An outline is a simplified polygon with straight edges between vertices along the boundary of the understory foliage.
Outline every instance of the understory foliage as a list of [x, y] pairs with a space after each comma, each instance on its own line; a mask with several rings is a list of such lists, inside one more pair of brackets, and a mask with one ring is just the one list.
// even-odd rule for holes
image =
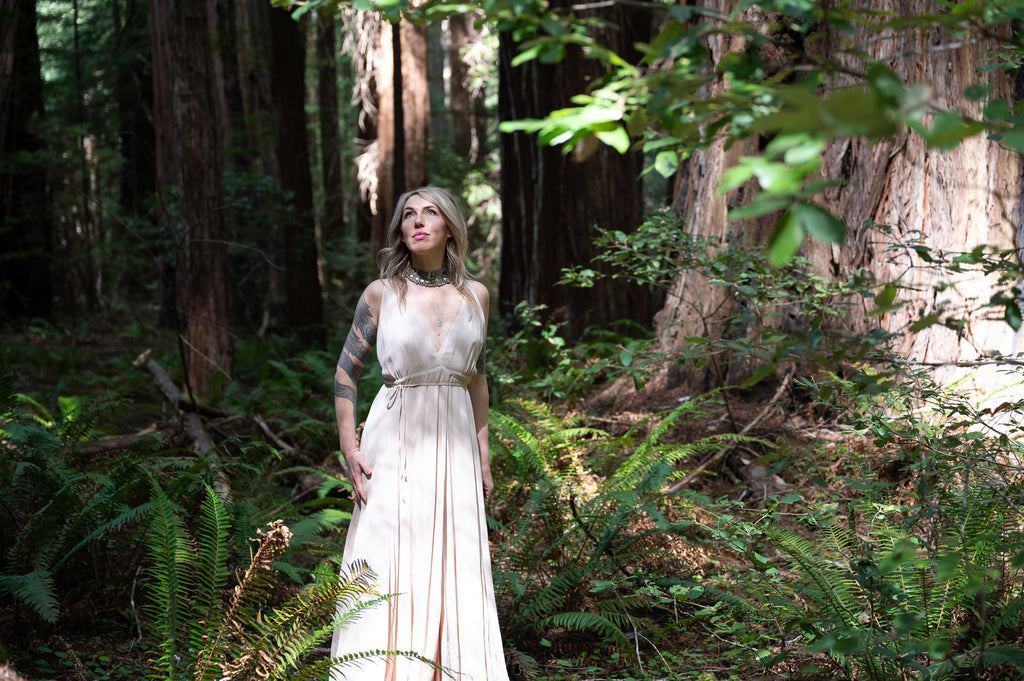
[[322, 679], [329, 670], [352, 666], [364, 658], [384, 654], [378, 650], [334, 659], [327, 657], [305, 664], [314, 648], [330, 638], [335, 628], [353, 626], [362, 612], [388, 598], [374, 591], [373, 573], [365, 563], [354, 564], [349, 571], [339, 571], [329, 562], [322, 562], [310, 573], [311, 583], [283, 603], [273, 603], [277, 573], [273, 565], [287, 550], [293, 535], [279, 519], [258, 532], [258, 545], [246, 570], [234, 579], [229, 564], [233, 554], [228, 541], [232, 518], [212, 487], [206, 489], [195, 534], [189, 533], [183, 520], [159, 485], [153, 481], [153, 518], [147, 537], [149, 601], [141, 608], [155, 649], [160, 653], [149, 678], [234, 681], [250, 679]]

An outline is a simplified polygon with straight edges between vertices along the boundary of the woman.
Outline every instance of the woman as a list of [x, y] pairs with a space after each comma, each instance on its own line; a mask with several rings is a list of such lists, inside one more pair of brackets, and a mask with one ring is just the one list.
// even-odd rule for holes
[[[494, 599], [483, 502], [494, 487], [489, 467], [488, 425], [488, 388], [482, 366], [489, 296], [483, 284], [468, 279], [464, 263], [468, 240], [465, 220], [450, 193], [427, 186], [401, 195], [380, 256], [381, 276], [363, 291], [335, 375], [335, 404], [342, 451], [357, 498], [344, 552], [345, 564], [363, 558], [377, 574], [381, 593], [398, 594], [387, 602], [367, 610], [359, 620], [333, 635], [332, 657], [373, 650], [412, 651], [439, 665], [442, 669], [402, 656], [365, 662], [347, 675], [360, 681], [412, 681], [451, 678], [476, 681], [508, 681]], [[357, 379], [375, 343], [385, 382], [372, 404], [360, 441], [356, 437], [355, 408]]]

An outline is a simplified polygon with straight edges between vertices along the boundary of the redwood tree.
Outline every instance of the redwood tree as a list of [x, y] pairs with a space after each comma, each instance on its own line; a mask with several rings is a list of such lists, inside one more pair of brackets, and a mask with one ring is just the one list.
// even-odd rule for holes
[[230, 328], [232, 316], [232, 283], [223, 232], [223, 211], [222, 158], [212, 83], [210, 26], [207, 0], [153, 0], [151, 23], [154, 63], [162, 65], [155, 69], [155, 105], [170, 104], [171, 117], [157, 119], [157, 144], [172, 147], [158, 152], [163, 170], [163, 184], [176, 182], [180, 190], [181, 216], [187, 241], [186, 281], [188, 321], [187, 375], [189, 388], [197, 397], [208, 398], [217, 393], [224, 379], [229, 379], [233, 365], [234, 341]]
[[[938, 376], [947, 379], [957, 372], [953, 364], [978, 358], [985, 353], [1013, 354], [1015, 333], [1000, 317], [976, 308], [991, 297], [993, 280], [977, 276], [959, 280], [957, 287], [937, 296], [938, 273], [907, 248], [896, 258], [888, 246], [923, 238], [927, 248], [943, 251], [967, 251], [982, 243], [998, 248], [1016, 248], [1022, 185], [1021, 154], [1002, 143], [978, 134], [953, 139], [955, 146], [939, 144], [929, 134], [943, 111], [977, 120], [984, 119], [985, 103], [964, 98], [970, 86], [994, 99], [1016, 100], [1014, 77], [1003, 69], [982, 68], [1012, 37], [1010, 24], [979, 26], [961, 36], [916, 17], [941, 16], [943, 5], [933, 0], [872, 0], [854, 11], [897, 18], [883, 41], [879, 28], [867, 21], [852, 32], [838, 30], [823, 22], [814, 39], [801, 46], [815, 62], [835, 64], [831, 77], [817, 90], [820, 100], [850, 92], [863, 101], [873, 95], [873, 88], [862, 89], [874, 62], [886, 66], [898, 80], [890, 86], [912, 88], [923, 97], [920, 134], [853, 112], [846, 121], [842, 111], [836, 111], [837, 127], [824, 148], [820, 173], [834, 184], [811, 198], [844, 222], [848, 234], [841, 245], [806, 239], [802, 251], [822, 272], [843, 280], [865, 267], [881, 282], [897, 281], [900, 304], [880, 316], [881, 327], [902, 337], [895, 349], [913, 360], [947, 366]], [[717, 191], [723, 173], [745, 155], [757, 156], [766, 138], [753, 136], [737, 141], [724, 133], [693, 153], [676, 177], [674, 206], [691, 233], [723, 238], [732, 231], [760, 244], [769, 241], [778, 213], [751, 220], [729, 220], [729, 210], [748, 202], [751, 184], [723, 194]], [[687, 343], [686, 337], [703, 334], [710, 321], [728, 314], [727, 288], [711, 286], [694, 272], [682, 272], [674, 281], [658, 320], [658, 348], [671, 353]], [[762, 32], [774, 40], [766, 47], [755, 48], [749, 40], [725, 33], [711, 33], [706, 42], [711, 64], [719, 75], [706, 86], [709, 97], [725, 91], [729, 83], [724, 61], [758, 48], [763, 61], [780, 59], [788, 40], [775, 16], [745, 16], [752, 22], [762, 22]], [[902, 335], [915, 321], [935, 312], [941, 299], [976, 307], [963, 327], [935, 325], [919, 333]], [[850, 322], [852, 331], [868, 329], [874, 304], [865, 299]], [[664, 377], [668, 384], [682, 380], [704, 383], [709, 367]], [[721, 0], [707, 4], [728, 16], [738, 3]], [[803, 123], [811, 135], [817, 133], [813, 116]], [[885, 237], [873, 225], [884, 225], [891, 230]]]
[[293, 213], [282, 227], [283, 249], [289, 326], [306, 341], [323, 347], [325, 341], [325, 330], [323, 326], [323, 310], [318, 270], [309, 148], [305, 111], [305, 30], [285, 9], [273, 8], [271, 12], [271, 40], [273, 60], [274, 99], [277, 111], [277, 152], [281, 187], [290, 194]]
[[50, 277], [50, 256], [52, 252], [53, 226], [45, 165], [31, 159], [46, 148], [39, 127], [44, 114], [35, 0], [1, 0], [0, 5], [0, 317], [49, 316], [52, 306], [52, 293]]
[[[641, 175], [642, 157], [635, 150], [623, 154], [601, 145], [569, 155], [556, 148], [540, 146], [536, 136], [522, 132], [501, 134], [502, 180], [501, 192], [503, 221], [499, 307], [509, 314], [519, 301], [547, 305], [556, 319], [568, 322], [569, 333], [579, 334], [587, 324], [606, 325], [621, 319], [650, 320], [655, 302], [647, 292], [617, 282], [601, 281], [592, 289], [580, 289], [556, 285], [563, 278], [562, 268], [590, 264], [597, 229], [633, 231], [643, 218]], [[602, 64], [571, 45], [565, 48], [565, 56], [558, 64], [531, 60], [517, 66], [511, 65], [520, 48], [509, 34], [502, 34], [500, 52], [499, 115], [503, 121], [543, 118], [553, 111], [569, 105], [569, 97], [600, 81], [606, 72]], [[597, 30], [600, 44], [627, 54], [638, 35], [628, 30]], [[618, 6], [585, 13], [629, 27], [627, 9]], [[552, 2], [552, 9], [568, 7], [570, 2]]]

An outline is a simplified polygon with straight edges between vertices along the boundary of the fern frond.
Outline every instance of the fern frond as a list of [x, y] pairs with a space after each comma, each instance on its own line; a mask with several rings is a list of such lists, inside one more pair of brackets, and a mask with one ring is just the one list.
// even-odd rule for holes
[[48, 624], [55, 624], [60, 614], [59, 602], [55, 592], [53, 574], [46, 571], [36, 570], [27, 574], [21, 575], [0, 575], [0, 588], [2, 588], [28, 607]]
[[187, 614], [181, 610], [188, 602], [188, 595], [185, 588], [185, 576], [194, 562], [194, 556], [182, 520], [175, 512], [169, 499], [156, 480], [151, 479], [153, 516], [146, 540], [146, 548], [150, 563], [145, 573], [151, 581], [149, 592], [152, 601], [141, 608], [155, 627], [154, 638], [162, 652], [161, 660], [172, 672], [178, 668], [178, 647]]
[[197, 538], [196, 577], [194, 586], [190, 591], [192, 610], [205, 618], [205, 622], [190, 622], [189, 638], [193, 647], [198, 649], [209, 632], [210, 624], [220, 621], [220, 613], [224, 610], [222, 595], [228, 580], [229, 533], [231, 520], [221, 499], [211, 486], [206, 486], [206, 492], [202, 504]]
[[630, 639], [620, 628], [605, 615], [588, 612], [568, 612], [552, 615], [544, 618], [537, 622], [537, 627], [560, 627], [571, 631], [586, 632], [592, 631], [604, 638], [612, 640], [618, 645], [626, 647], [631, 645]]

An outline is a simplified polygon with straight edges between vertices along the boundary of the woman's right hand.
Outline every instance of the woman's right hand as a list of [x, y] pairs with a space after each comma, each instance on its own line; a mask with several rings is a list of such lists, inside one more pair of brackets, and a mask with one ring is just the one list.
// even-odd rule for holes
[[372, 477], [372, 469], [367, 462], [360, 450], [356, 449], [344, 455], [349, 477], [352, 483], [359, 501], [364, 504], [368, 503], [364, 483], [364, 477], [368, 479]]

